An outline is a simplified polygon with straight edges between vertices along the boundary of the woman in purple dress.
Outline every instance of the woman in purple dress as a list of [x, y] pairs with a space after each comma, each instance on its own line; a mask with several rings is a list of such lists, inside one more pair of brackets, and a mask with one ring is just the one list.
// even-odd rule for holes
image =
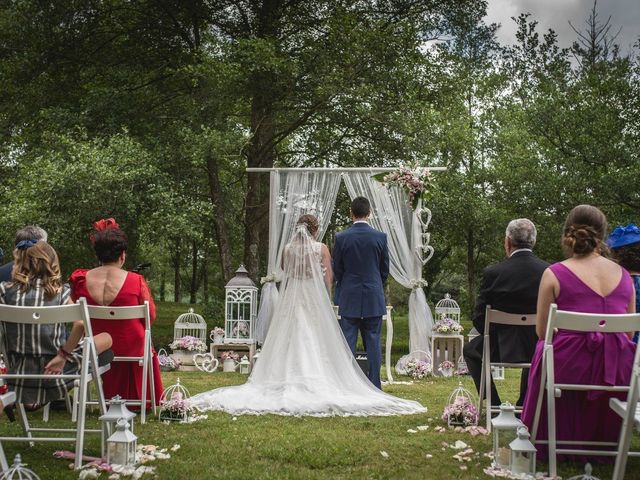
[[[539, 288], [536, 331], [540, 339], [534, 353], [522, 418], [523, 422], [532, 429], [538, 394], [540, 387], [542, 356], [550, 304], [556, 303], [559, 310], [589, 313], [620, 314], [635, 312], [635, 293], [629, 273], [614, 262], [602, 257], [607, 227], [606, 217], [599, 209], [588, 205], [579, 205], [570, 212], [565, 223], [562, 243], [568, 254], [568, 260], [551, 265], [544, 273]], [[630, 338], [633, 333], [589, 333], [561, 330], [554, 335], [555, 382], [560, 383], [615, 385], [629, 385], [635, 347]], [[617, 442], [622, 420], [609, 408], [609, 398], [615, 395], [607, 392], [589, 392], [563, 391], [562, 396], [556, 399], [556, 440], [608, 441]], [[548, 439], [546, 399], [543, 404], [536, 440]], [[542, 456], [546, 456], [546, 448], [537, 447]]]

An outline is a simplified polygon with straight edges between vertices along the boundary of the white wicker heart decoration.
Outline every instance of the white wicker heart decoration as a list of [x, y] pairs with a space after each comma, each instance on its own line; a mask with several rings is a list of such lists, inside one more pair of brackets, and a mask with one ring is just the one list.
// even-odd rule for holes
[[434, 251], [433, 247], [429, 245], [424, 246], [416, 248], [415, 253], [416, 255], [424, 266], [433, 257]]
[[204, 372], [211, 373], [215, 371], [219, 365], [219, 361], [210, 353], [198, 353], [193, 355], [193, 360], [196, 367], [200, 370]]
[[[424, 232], [428, 229], [432, 216], [431, 210], [425, 207], [417, 209], [415, 213], [417, 217], [418, 221], [421, 225]], [[426, 213], [426, 219], [424, 218]]]

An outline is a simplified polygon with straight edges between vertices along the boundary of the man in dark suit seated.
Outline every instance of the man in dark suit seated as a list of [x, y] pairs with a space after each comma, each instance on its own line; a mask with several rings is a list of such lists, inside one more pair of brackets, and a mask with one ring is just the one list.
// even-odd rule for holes
[[[504, 245], [507, 258], [499, 263], [488, 267], [483, 272], [483, 277], [473, 319], [473, 324], [480, 334], [468, 343], [463, 350], [464, 357], [471, 375], [479, 392], [480, 385], [486, 305], [490, 305], [492, 309], [519, 314], [531, 314], [536, 312], [538, 290], [541, 277], [548, 264], [534, 255], [532, 250], [536, 241], [536, 228], [529, 219], [517, 219], [511, 221], [507, 226]], [[538, 339], [534, 326], [518, 326], [497, 325], [490, 327], [491, 362], [520, 363], [530, 363]], [[517, 404], [521, 406], [526, 392], [528, 377], [528, 369], [524, 369], [521, 376], [520, 397]], [[492, 380], [491, 385], [492, 405], [501, 405], [500, 398]]]
[[[43, 229], [37, 226], [26, 226], [16, 232], [15, 242], [14, 245], [16, 245], [23, 240], [29, 240], [38, 241], [40, 240], [47, 241], [47, 232]], [[11, 273], [13, 266], [13, 261], [11, 261], [1, 266], [0, 267], [0, 282], [11, 280]]]

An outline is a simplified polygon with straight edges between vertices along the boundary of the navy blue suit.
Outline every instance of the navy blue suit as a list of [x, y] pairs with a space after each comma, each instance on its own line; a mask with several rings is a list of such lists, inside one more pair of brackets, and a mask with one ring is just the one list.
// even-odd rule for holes
[[367, 353], [369, 368], [369, 378], [374, 385], [381, 387], [380, 378], [381, 358], [380, 339], [382, 316], [386, 314], [386, 303], [384, 295], [384, 285], [389, 273], [389, 259], [386, 235], [372, 228], [366, 223], [356, 223], [348, 229], [337, 234], [333, 253], [333, 270], [337, 285], [336, 303], [339, 307], [340, 324], [346, 340], [355, 355], [358, 331], [362, 332], [363, 340]]

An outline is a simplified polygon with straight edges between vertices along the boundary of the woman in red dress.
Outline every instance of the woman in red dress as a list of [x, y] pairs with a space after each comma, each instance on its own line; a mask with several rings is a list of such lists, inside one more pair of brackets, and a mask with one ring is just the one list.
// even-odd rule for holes
[[[96, 232], [92, 239], [95, 252], [101, 265], [93, 269], [78, 269], [71, 274], [72, 298], [76, 300], [81, 297], [85, 297], [89, 305], [110, 306], [116, 307], [142, 305], [145, 300], [149, 302], [151, 324], [156, 320], [156, 307], [149, 288], [143, 276], [123, 269], [126, 257], [127, 238], [113, 218], [94, 223]], [[109, 333], [113, 340], [112, 350], [115, 356], [143, 356], [145, 327], [144, 318], [118, 321], [91, 319], [94, 335], [104, 332]], [[117, 395], [129, 400], [140, 399], [142, 390], [142, 367], [135, 362], [113, 362], [110, 369], [102, 376], [105, 398], [109, 399]], [[163, 389], [157, 354], [153, 349], [153, 363], [155, 398], [157, 404]], [[150, 384], [146, 390], [150, 399]]]

